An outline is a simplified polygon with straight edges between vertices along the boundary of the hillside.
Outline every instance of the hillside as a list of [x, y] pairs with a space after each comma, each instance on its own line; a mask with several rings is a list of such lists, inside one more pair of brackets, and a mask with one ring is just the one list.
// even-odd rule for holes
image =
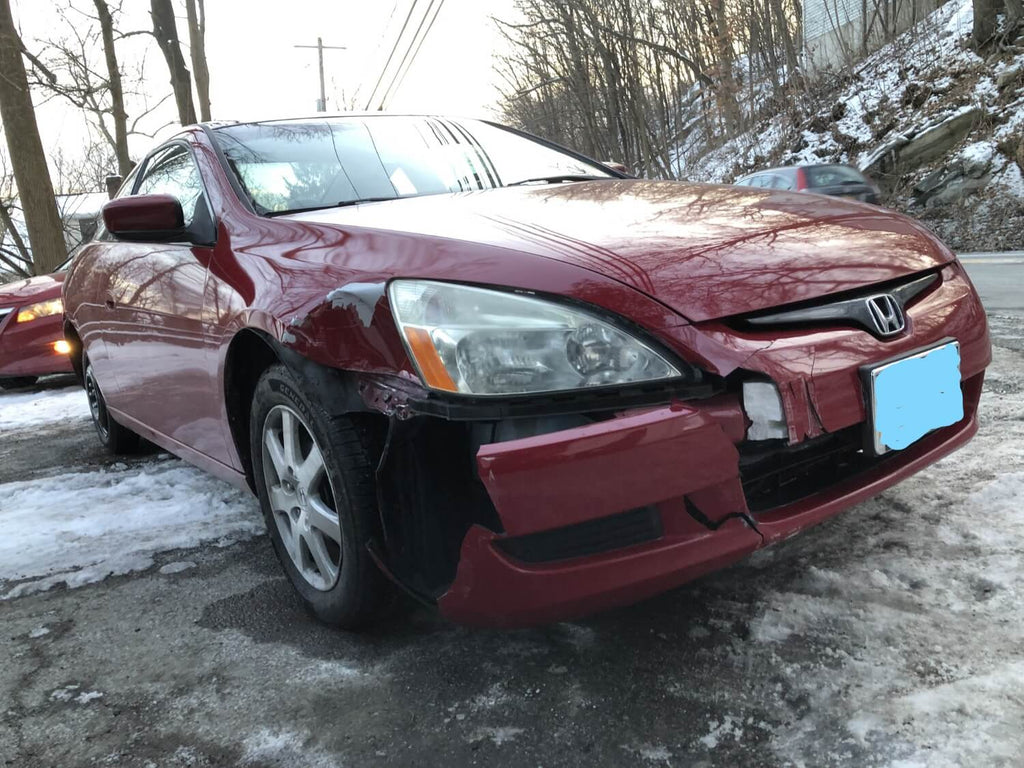
[[793, 90], [787, 103], [766, 103], [756, 124], [748, 131], [718, 146], [695, 132], [680, 149], [679, 163], [685, 178], [728, 183], [740, 174], [773, 165], [825, 162], [845, 162], [864, 170], [884, 188], [887, 205], [919, 217], [958, 250], [1024, 248], [1024, 38], [984, 60], [968, 47], [972, 18], [972, 0], [951, 0], [912, 29], [851, 68], [826, 75]]

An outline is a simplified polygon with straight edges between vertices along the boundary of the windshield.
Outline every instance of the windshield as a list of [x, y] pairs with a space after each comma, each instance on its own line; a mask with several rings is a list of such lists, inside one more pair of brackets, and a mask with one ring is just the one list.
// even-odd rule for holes
[[546, 181], [567, 181], [582, 178], [615, 178], [608, 169], [519, 134], [481, 121], [383, 115], [310, 121], [232, 125], [217, 128], [213, 133], [227, 160], [259, 214], [273, 214], [404, 197], [448, 193]]

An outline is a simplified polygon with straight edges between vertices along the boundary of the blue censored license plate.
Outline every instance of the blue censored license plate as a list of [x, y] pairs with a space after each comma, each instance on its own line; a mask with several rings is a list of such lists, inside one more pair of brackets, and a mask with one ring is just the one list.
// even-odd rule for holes
[[869, 371], [872, 429], [875, 454], [905, 448], [933, 430], [958, 423], [964, 416], [961, 386], [959, 344], [954, 341], [875, 367]]

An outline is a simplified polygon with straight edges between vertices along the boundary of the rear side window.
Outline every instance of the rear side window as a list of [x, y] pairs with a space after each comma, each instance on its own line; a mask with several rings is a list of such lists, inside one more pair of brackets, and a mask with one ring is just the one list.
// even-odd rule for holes
[[828, 165], [824, 166], [812, 166], [803, 168], [809, 187], [823, 187], [839, 185], [846, 183], [866, 183], [865, 178], [854, 168], [843, 165]]
[[186, 227], [192, 223], [198, 203], [203, 193], [203, 188], [198, 169], [187, 149], [179, 145], [175, 145], [153, 156], [146, 165], [145, 171], [135, 194], [165, 194], [176, 198], [181, 206]]
[[783, 173], [775, 174], [773, 177], [773, 188], [784, 190], [794, 190], [796, 187], [793, 174], [789, 172], [785, 172]]

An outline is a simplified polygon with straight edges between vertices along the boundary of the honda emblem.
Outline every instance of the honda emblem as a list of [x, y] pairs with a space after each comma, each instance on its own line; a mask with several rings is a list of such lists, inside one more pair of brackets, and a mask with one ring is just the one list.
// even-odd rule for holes
[[866, 299], [867, 308], [877, 331], [881, 337], [889, 337], [901, 333], [905, 328], [905, 320], [902, 308], [896, 298], [890, 294], [882, 294]]

